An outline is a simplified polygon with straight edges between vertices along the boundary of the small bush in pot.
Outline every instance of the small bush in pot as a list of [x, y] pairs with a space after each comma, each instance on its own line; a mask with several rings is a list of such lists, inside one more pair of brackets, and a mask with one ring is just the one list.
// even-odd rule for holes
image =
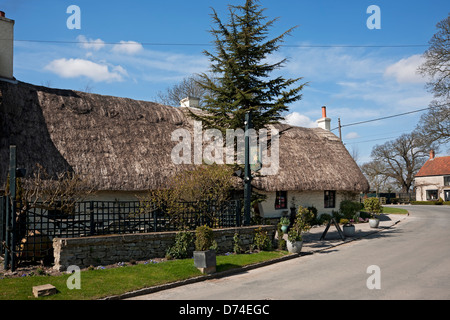
[[202, 273], [206, 273], [208, 274], [216, 272], [216, 252], [213, 248], [218, 246], [214, 239], [214, 235], [213, 231], [209, 226], [204, 226], [197, 227], [196, 232], [195, 246], [194, 257], [194, 264]]
[[369, 212], [370, 214], [369, 222], [370, 226], [374, 228], [378, 227], [379, 221], [378, 215], [381, 213], [383, 208], [378, 198], [371, 197], [373, 198], [368, 198], [364, 200], [364, 206], [365, 210]]
[[307, 231], [311, 228], [310, 221], [314, 218], [314, 214], [309, 210], [300, 206], [297, 213], [296, 217], [292, 226], [288, 233], [288, 237], [287, 246], [289, 252], [294, 253], [298, 253], [301, 251], [302, 241], [303, 243], [302, 233]]
[[281, 216], [280, 222], [281, 226], [281, 230], [285, 233], [286, 233], [290, 224], [290, 219], [287, 217], [283, 216], [282, 218]]

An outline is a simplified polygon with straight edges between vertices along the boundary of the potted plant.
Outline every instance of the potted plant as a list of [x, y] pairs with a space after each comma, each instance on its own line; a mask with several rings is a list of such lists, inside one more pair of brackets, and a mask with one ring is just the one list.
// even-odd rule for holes
[[313, 213], [309, 210], [300, 206], [299, 208], [293, 224], [290, 229], [288, 233], [288, 240], [286, 244], [287, 248], [290, 253], [300, 253], [302, 248], [303, 242], [302, 233], [308, 231], [311, 227], [309, 223], [313, 217]]
[[194, 265], [203, 273], [209, 274], [216, 272], [216, 252], [213, 248], [215, 240], [213, 232], [211, 228], [205, 225], [203, 226], [197, 227], [196, 232], [195, 246], [194, 257]]
[[379, 224], [379, 220], [378, 216], [382, 211], [382, 207], [378, 198], [377, 198], [371, 197], [373, 198], [368, 198], [364, 200], [364, 206], [365, 210], [369, 212], [370, 215], [369, 222], [370, 227], [375, 228], [377, 228]]
[[342, 218], [340, 221], [340, 222], [343, 226], [343, 230], [344, 236], [354, 236], [355, 232], [355, 226], [347, 219], [346, 218]]
[[281, 230], [285, 233], [286, 233], [290, 224], [290, 219], [288, 217], [284, 216], [282, 218], [281, 216], [280, 222], [281, 226]]
[[345, 200], [340, 203], [340, 213], [345, 217], [341, 219], [340, 222], [343, 226], [343, 232], [345, 236], [354, 236], [355, 232], [355, 227], [351, 221], [353, 220], [354, 222], [359, 221], [356, 219], [359, 219], [358, 212], [361, 208], [361, 204], [357, 202], [354, 202], [349, 200]]

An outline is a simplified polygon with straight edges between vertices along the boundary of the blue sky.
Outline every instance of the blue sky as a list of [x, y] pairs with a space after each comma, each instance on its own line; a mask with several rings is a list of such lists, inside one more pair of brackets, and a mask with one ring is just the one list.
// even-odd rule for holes
[[[212, 7], [223, 20], [227, 20], [227, 5], [243, 3], [236, 0], [95, 1], [73, 0], [0, 0], [0, 10], [5, 11], [8, 18], [15, 20], [14, 76], [20, 81], [59, 88], [82, 90], [88, 89], [94, 93], [154, 101], [158, 92], [164, 90], [190, 75], [208, 70], [209, 62], [202, 50], [212, 50], [210, 30]], [[271, 57], [274, 61], [289, 58], [287, 65], [277, 72], [287, 77], [301, 77], [310, 84], [303, 91], [303, 99], [291, 105], [287, 118], [290, 123], [305, 126], [316, 126], [315, 121], [321, 117], [321, 106], [327, 105], [327, 114], [332, 120], [331, 128], [335, 128], [339, 117], [343, 125], [426, 108], [433, 97], [425, 89], [426, 80], [415, 73], [430, 39], [436, 31], [435, 24], [446, 17], [450, 9], [448, 0], [418, 0], [414, 1], [356, 0], [340, 1], [260, 0], [269, 18], [280, 17], [271, 32], [274, 37], [294, 26], [298, 26], [286, 40], [286, 45]], [[370, 153], [374, 145], [383, 143], [413, 130], [423, 112], [417, 112], [409, 115], [342, 128], [343, 140], [349, 150], [357, 150], [359, 164], [370, 161]], [[369, 5], [377, 5], [381, 11], [381, 29], [369, 29], [365, 23], [371, 15], [366, 12]], [[67, 20], [71, 15], [66, 12], [69, 5], [77, 5], [81, 11], [81, 29], [68, 29]], [[438, 156], [448, 154], [448, 148], [443, 148]]]

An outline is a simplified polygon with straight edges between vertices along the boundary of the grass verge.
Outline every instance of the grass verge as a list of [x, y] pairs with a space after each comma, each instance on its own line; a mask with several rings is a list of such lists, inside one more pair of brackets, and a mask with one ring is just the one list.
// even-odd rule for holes
[[[92, 270], [83, 270], [80, 275], [81, 289], [68, 289], [67, 282], [70, 275], [52, 276], [37, 276], [17, 278], [8, 278], [0, 279], [0, 300], [91, 300], [121, 294], [132, 291], [200, 276], [201, 274], [194, 266], [193, 259], [163, 261], [156, 264], [151, 263], [147, 264], [130, 265], [110, 269]], [[259, 253], [217, 256], [217, 272], [224, 271], [278, 258], [289, 254], [285, 251], [263, 251]], [[51, 284], [57, 288], [58, 293], [52, 296], [36, 298], [32, 295], [32, 287], [44, 284]]]
[[[385, 214], [408, 214], [408, 210], [400, 208], [393, 207], [389, 207], [383, 206], [382, 213]], [[360, 211], [363, 212], [367, 214], [369, 214], [367, 211], [363, 210]]]
[[408, 210], [400, 208], [392, 207], [388, 207], [384, 206], [383, 209], [383, 213], [386, 214], [408, 214]]

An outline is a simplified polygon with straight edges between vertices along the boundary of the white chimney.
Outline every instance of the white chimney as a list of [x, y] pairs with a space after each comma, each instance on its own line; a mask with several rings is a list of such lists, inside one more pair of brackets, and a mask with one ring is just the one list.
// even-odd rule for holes
[[328, 131], [332, 130], [331, 129], [331, 119], [326, 117], [326, 108], [324, 105], [322, 108], [322, 118], [316, 121], [319, 127]]
[[180, 107], [194, 108], [198, 108], [199, 107], [199, 103], [200, 99], [198, 98], [189, 96], [185, 98], [180, 101]]
[[13, 52], [14, 30], [14, 25], [15, 21], [5, 17], [5, 13], [2, 11], [0, 11], [0, 78], [12, 80], [14, 79], [13, 74]]

